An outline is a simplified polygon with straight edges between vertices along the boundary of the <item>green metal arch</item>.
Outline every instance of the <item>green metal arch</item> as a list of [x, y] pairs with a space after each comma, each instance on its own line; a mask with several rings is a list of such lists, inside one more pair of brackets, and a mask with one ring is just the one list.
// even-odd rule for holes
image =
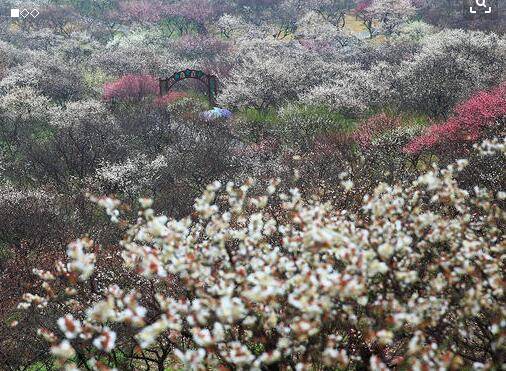
[[189, 78], [198, 80], [202, 82], [207, 88], [208, 98], [210, 106], [212, 107], [216, 105], [216, 97], [218, 93], [218, 81], [216, 77], [212, 75], [207, 74], [200, 70], [188, 69], [176, 72], [171, 76], [167, 78], [160, 78], [159, 81], [160, 96], [163, 96], [169, 93], [171, 88], [178, 82]]

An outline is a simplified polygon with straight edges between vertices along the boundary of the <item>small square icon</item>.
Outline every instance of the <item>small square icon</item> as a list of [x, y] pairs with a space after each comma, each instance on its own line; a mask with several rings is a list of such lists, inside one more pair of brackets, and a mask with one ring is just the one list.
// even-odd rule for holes
[[11, 17], [14, 18], [18, 18], [20, 16], [20, 12], [19, 9], [11, 9]]
[[498, 0], [463, 0], [463, 5], [464, 17], [469, 20], [478, 20], [497, 19], [499, 11]]

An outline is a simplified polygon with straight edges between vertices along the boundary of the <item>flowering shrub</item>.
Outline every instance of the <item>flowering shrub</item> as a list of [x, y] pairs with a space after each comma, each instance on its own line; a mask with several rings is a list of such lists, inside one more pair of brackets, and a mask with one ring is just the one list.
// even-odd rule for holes
[[363, 123], [359, 126], [358, 130], [354, 133], [353, 137], [357, 143], [359, 143], [361, 147], [366, 148], [372, 144], [372, 140], [377, 136], [389, 130], [399, 127], [402, 123], [400, 117], [390, 117], [385, 113], [381, 113], [370, 117]]
[[383, 107], [392, 100], [395, 95], [395, 89], [394, 85], [395, 77], [395, 67], [387, 63], [383, 62], [375, 63], [370, 69], [366, 70], [355, 61], [354, 63], [342, 63], [336, 72], [336, 76], [331, 81], [327, 81], [312, 88], [307, 94], [303, 95], [302, 99], [305, 103], [324, 105], [334, 110], [353, 115], [366, 111], [368, 108], [379, 107]]
[[[404, 59], [398, 71], [396, 82], [400, 105], [404, 110], [409, 109], [439, 117], [448, 115], [458, 102], [468, 99], [474, 92], [481, 90], [487, 90], [495, 86], [506, 71], [506, 40], [493, 33], [488, 33], [446, 29], [423, 38], [421, 42], [421, 49], [411, 58]], [[482, 68], [485, 62], [488, 68]]]
[[380, 31], [386, 34], [390, 34], [407, 20], [414, 15], [415, 9], [410, 0], [363, 0], [361, 1], [355, 1], [356, 5], [353, 11], [356, 17], [361, 19], [364, 25], [368, 31], [371, 37], [379, 31]]
[[97, 168], [95, 176], [92, 180], [94, 189], [98, 189], [105, 193], [114, 193], [123, 192], [134, 195], [139, 193], [143, 190], [149, 189], [153, 182], [163, 171], [167, 171], [167, 159], [162, 154], [153, 159], [149, 159], [142, 155], [133, 157], [116, 164], [104, 163]]
[[[361, 160], [356, 155], [355, 145], [350, 133], [345, 131], [330, 132], [324, 132], [316, 135], [308, 153], [301, 152], [299, 156], [295, 156], [295, 162], [296, 174], [299, 178], [297, 184], [300, 188], [302, 192], [309, 194], [323, 192], [323, 200], [326, 194], [334, 201], [338, 201], [336, 197], [343, 198], [341, 192], [333, 185], [338, 184], [343, 173], [353, 173], [354, 178], [360, 178], [360, 185], [373, 189], [362, 175], [362, 171], [367, 171]], [[360, 194], [359, 190], [355, 188], [355, 194]], [[336, 202], [336, 205], [342, 206], [341, 202]], [[343, 196], [349, 196], [351, 194], [347, 194]]]
[[176, 17], [182, 17], [187, 22], [195, 24], [198, 31], [205, 33], [207, 32], [205, 25], [220, 15], [221, 12], [218, 5], [208, 0], [185, 0], [172, 6], [172, 15]]
[[338, 44], [344, 46], [354, 39], [351, 36], [341, 32], [340, 29], [321, 13], [312, 11], [307, 13], [297, 21], [297, 27], [295, 35], [302, 45], [309, 46], [312, 44], [328, 48], [330, 49], [333, 45]]
[[245, 156], [253, 158], [260, 156], [264, 156], [266, 157], [271, 154], [277, 150], [279, 146], [279, 142], [272, 138], [268, 138], [259, 141], [258, 143], [253, 143], [239, 147], [235, 151], [236, 155]]
[[221, 35], [227, 38], [231, 37], [233, 33], [239, 30], [244, 30], [244, 20], [239, 17], [228, 14], [225, 14], [220, 17], [216, 23], [216, 25], [220, 31]]
[[119, 2], [119, 9], [110, 11], [110, 16], [114, 18], [115, 17], [123, 21], [128, 21], [146, 23], [155, 23], [160, 21], [171, 13], [169, 7], [158, 1], [147, 1], [143, 0], [141, 1], [135, 0], [137, 1], [127, 1]]
[[120, 101], [139, 101], [148, 96], [157, 94], [159, 90], [159, 86], [158, 79], [149, 75], [127, 75], [114, 82], [104, 84], [104, 90], [103, 99], [109, 101], [115, 100]]
[[90, 62], [92, 66], [108, 74], [116, 76], [135, 75], [145, 75], [160, 76], [166, 73], [172, 73], [182, 67], [171, 58], [162, 59], [151, 47], [145, 45], [150, 41], [143, 37], [136, 39], [137, 33], [132, 34], [118, 39], [118, 47], [111, 47], [103, 49], [93, 55]]
[[216, 37], [212, 37], [205, 35], [183, 35], [183, 36], [171, 42], [170, 45], [171, 49], [175, 51], [177, 55], [189, 60], [202, 60], [207, 61], [202, 65], [207, 65], [218, 56], [227, 53], [228, 44]]
[[440, 146], [456, 145], [461, 146], [467, 143], [477, 141], [483, 134], [488, 129], [496, 125], [504, 125], [504, 120], [506, 117], [506, 83], [503, 83], [496, 88], [489, 91], [482, 91], [476, 94], [468, 100], [458, 105], [454, 111], [454, 116], [444, 123], [430, 126], [424, 134], [411, 141], [403, 150], [407, 153], [418, 153], [422, 151]]
[[305, 105], [287, 104], [278, 110], [276, 118], [270, 125], [270, 131], [284, 144], [289, 147], [307, 150], [311, 148], [315, 139], [319, 136], [338, 131], [346, 131], [354, 122], [345, 116], [328, 108], [324, 105]]
[[[290, 100], [295, 100], [301, 97], [316, 85], [328, 80], [328, 77], [339, 78], [351, 68], [348, 64], [325, 61], [322, 57], [303, 48], [299, 43], [275, 40], [267, 41], [263, 38], [252, 38], [243, 42], [234, 54], [236, 65], [229, 75], [223, 79], [223, 89], [218, 97], [220, 106], [243, 108], [252, 107], [263, 109], [279, 105]], [[290, 63], [285, 62], [290, 59]]]
[[[121, 245], [121, 257], [138, 287], [123, 287], [112, 278], [106, 288], [100, 281], [98, 249], [90, 239], [80, 239], [67, 246], [68, 263], [57, 263], [54, 272], [33, 271], [43, 282], [41, 292], [24, 296], [21, 308], [36, 307], [43, 311], [56, 302], [68, 310], [55, 324], [38, 331], [49, 342], [52, 354], [69, 368], [77, 366], [105, 370], [104, 360], [114, 361], [116, 352], [150, 363], [172, 354], [189, 369], [226, 368], [294, 367], [299, 370], [308, 370], [316, 364], [332, 367], [369, 367], [375, 371], [395, 366], [408, 369], [446, 369], [458, 367], [489, 369], [501, 367], [506, 360], [506, 327], [504, 265], [504, 212], [500, 206], [506, 197], [505, 191], [494, 193], [477, 187], [472, 193], [459, 188], [454, 176], [468, 165], [466, 160], [460, 160], [445, 169], [434, 169], [405, 186], [381, 184], [363, 199], [361, 209], [342, 211], [315, 199], [305, 200], [296, 188], [286, 194], [278, 191], [278, 181], [272, 181], [263, 195], [251, 195], [251, 180], [242, 185], [212, 183], [195, 203], [193, 216], [178, 220], [155, 214], [150, 199], [140, 199], [139, 218], [131, 225], [124, 219], [119, 200], [105, 197], [95, 200], [117, 224], [128, 227]], [[483, 157], [492, 152], [506, 156], [506, 145], [497, 141], [483, 147]], [[354, 193], [354, 183], [341, 176], [341, 192]], [[131, 353], [122, 347], [131, 334], [138, 345]], [[91, 297], [79, 296], [89, 286], [98, 288]], [[157, 356], [148, 356], [142, 349], [148, 349]]]
[[[4, 91], [20, 87], [29, 87], [56, 101], [72, 101], [82, 99], [84, 95], [85, 89], [83, 82], [82, 75], [74, 69], [63, 59], [60, 56], [42, 52], [37, 54], [22, 64], [19, 64], [10, 69], [5, 78], [0, 81], [0, 89]], [[59, 78], [52, 78], [55, 74]]]
[[307, 104], [318, 105], [325, 105], [330, 108], [351, 115], [364, 111], [367, 107], [367, 102], [364, 96], [363, 86], [365, 78], [365, 72], [357, 64], [346, 64], [342, 63], [340, 73], [331, 81], [327, 81], [314, 87], [306, 94], [302, 96], [302, 101]]

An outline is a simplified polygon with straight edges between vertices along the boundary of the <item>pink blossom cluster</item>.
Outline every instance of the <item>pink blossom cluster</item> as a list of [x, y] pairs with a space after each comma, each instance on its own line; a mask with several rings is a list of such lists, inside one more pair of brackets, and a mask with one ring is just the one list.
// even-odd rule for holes
[[118, 18], [124, 20], [129, 20], [147, 22], [158, 22], [172, 13], [169, 6], [159, 1], [134, 0], [134, 1], [119, 2], [119, 8], [116, 12]]
[[400, 117], [394, 117], [390, 116], [385, 113], [381, 113], [372, 116], [359, 126], [358, 130], [355, 131], [353, 135], [353, 139], [362, 147], [366, 148], [372, 145], [373, 138], [389, 130], [391, 130], [401, 126], [402, 122]]
[[139, 101], [146, 97], [158, 94], [159, 88], [159, 83], [157, 78], [149, 75], [126, 75], [113, 82], [107, 83], [104, 86], [104, 90], [103, 99], [107, 101]]
[[362, 12], [366, 9], [372, 4], [372, 0], [361, 0], [363, 1], [358, 1], [356, 6], [354, 10], [356, 14], [358, 14]]
[[504, 121], [506, 117], [506, 83], [504, 83], [489, 91], [483, 91], [479, 92], [466, 101], [460, 104], [455, 108], [453, 116], [444, 123], [430, 126], [424, 134], [414, 139], [404, 148], [404, 152], [409, 153], [416, 153], [439, 146], [455, 144], [460, 145], [470, 142], [475, 142], [481, 137], [486, 129]]
[[181, 1], [174, 4], [170, 4], [160, 1], [132, 0], [133, 1], [119, 2], [119, 9], [110, 15], [125, 21], [129, 21], [157, 23], [167, 18], [181, 17], [189, 21], [199, 24], [203, 24], [211, 19], [216, 15], [218, 8], [207, 0], [201, 0]]
[[174, 15], [178, 15], [190, 21], [192, 21], [198, 24], [203, 24], [213, 19], [217, 14], [219, 10], [219, 6], [213, 4], [208, 0], [187, 0], [180, 3], [181, 4], [172, 5], [172, 12]]

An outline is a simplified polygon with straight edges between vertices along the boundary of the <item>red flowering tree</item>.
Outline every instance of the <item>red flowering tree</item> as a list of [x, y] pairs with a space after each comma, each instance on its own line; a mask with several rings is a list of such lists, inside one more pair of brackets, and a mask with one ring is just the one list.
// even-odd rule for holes
[[104, 85], [104, 90], [103, 99], [107, 101], [139, 101], [148, 96], [156, 95], [159, 90], [159, 82], [155, 77], [148, 75], [126, 75], [115, 81]]
[[483, 91], [479, 92], [466, 101], [456, 106], [454, 110], [454, 115], [444, 123], [430, 126], [423, 135], [417, 137], [404, 147], [403, 152], [411, 154], [417, 154], [426, 150], [433, 149], [461, 149], [468, 148], [469, 144], [473, 143], [483, 136], [486, 132], [495, 128], [503, 126], [506, 118], [506, 82], [489, 91]]

